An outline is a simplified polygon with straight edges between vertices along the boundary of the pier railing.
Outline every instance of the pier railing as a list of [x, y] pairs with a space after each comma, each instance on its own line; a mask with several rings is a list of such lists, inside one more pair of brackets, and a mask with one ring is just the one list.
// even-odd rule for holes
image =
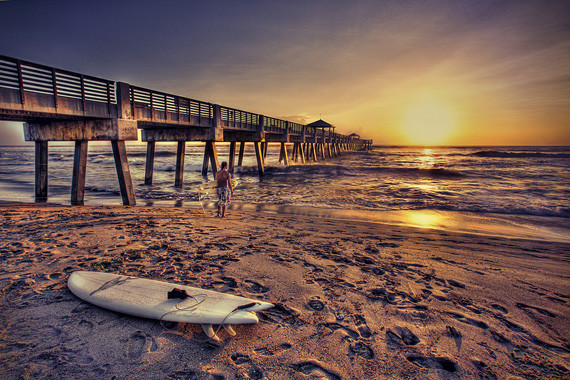
[[287, 121], [271, 117], [264, 117], [264, 130], [266, 133], [281, 134], [286, 134], [287, 132]]
[[240, 110], [223, 106], [220, 106], [221, 119], [223, 128], [227, 129], [249, 131], [256, 131], [259, 127], [259, 123], [260, 115], [258, 114]]
[[187, 125], [209, 127], [213, 126], [213, 104], [206, 102], [139, 87], [130, 85], [130, 101], [133, 118], [142, 122], [162, 124], [162, 123]]
[[116, 117], [116, 99], [115, 82], [87, 75], [72, 72], [12, 58], [0, 55], [0, 85], [3, 89], [0, 99], [0, 103], [20, 103], [21, 109], [31, 112], [45, 112], [72, 116], [75, 115], [87, 117]]

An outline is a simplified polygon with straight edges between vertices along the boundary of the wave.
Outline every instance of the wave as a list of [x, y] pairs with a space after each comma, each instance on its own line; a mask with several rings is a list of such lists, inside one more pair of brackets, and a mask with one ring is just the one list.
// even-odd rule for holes
[[[155, 153], [154, 157], [156, 158], [161, 157], [174, 157], [178, 156], [176, 151], [172, 151], [156, 150]], [[128, 151], [128, 157], [141, 157], [146, 158], [147, 154], [146, 151]]]
[[438, 205], [430, 208], [445, 211], [453, 211], [477, 213], [487, 213], [507, 215], [523, 215], [547, 217], [551, 217], [570, 218], [570, 208], [561, 207], [557, 208], [526, 207], [481, 207], [481, 206], [465, 204], [461, 206], [445, 205]]
[[[436, 168], [438, 167], [429, 168], [383, 167], [345, 165], [328, 165], [297, 165], [286, 167], [280, 167], [274, 166], [270, 167], [266, 167], [265, 176], [268, 177], [286, 174], [290, 175], [311, 176], [317, 175], [323, 177], [327, 177], [339, 179], [343, 177], [374, 176], [374, 175], [401, 176], [419, 178], [446, 179], [464, 178], [469, 175], [460, 171], [444, 168]], [[237, 169], [236, 173], [253, 174], [257, 173], [257, 167], [246, 167]]]
[[493, 158], [552, 158], [556, 159], [565, 158], [570, 158], [570, 153], [555, 153], [533, 152], [516, 152], [496, 151], [492, 150], [490, 151], [480, 151], [468, 154], [466, 156], [486, 157]]
[[462, 172], [450, 169], [433, 167], [434, 168], [416, 168], [394, 167], [377, 167], [375, 168], [362, 168], [362, 172], [373, 172], [383, 174], [390, 174], [396, 176], [424, 177], [436, 179], [441, 178], [450, 179], [459, 178], [463, 178], [468, 175]]

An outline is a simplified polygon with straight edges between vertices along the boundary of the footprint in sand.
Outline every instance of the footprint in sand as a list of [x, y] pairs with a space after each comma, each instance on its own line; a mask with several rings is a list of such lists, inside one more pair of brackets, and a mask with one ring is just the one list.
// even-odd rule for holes
[[279, 345], [274, 347], [264, 347], [258, 348], [254, 350], [257, 354], [264, 356], [272, 356], [277, 354], [288, 350], [292, 348], [292, 345], [288, 343], [283, 343]]
[[249, 356], [245, 354], [239, 353], [235, 353], [237, 354], [232, 354], [230, 357], [233, 362], [237, 365], [240, 365], [246, 363], [251, 362], [251, 360]]
[[90, 331], [94, 328], [94, 324], [91, 322], [87, 320], [84, 319], [80, 321], [78, 327]]
[[308, 361], [304, 362], [301, 362], [297, 364], [292, 365], [292, 367], [295, 371], [303, 374], [309, 376], [309, 375], [315, 378], [325, 378], [329, 380], [342, 380], [341, 376], [332, 371], [325, 369], [322, 365], [315, 361]]
[[47, 279], [53, 281], [58, 281], [62, 278], [64, 277], [64, 273], [58, 272], [54, 272], [56, 273], [52, 273], [47, 276]]
[[517, 307], [521, 309], [530, 314], [529, 311], [534, 311], [546, 316], [553, 318], [557, 318], [557, 315], [545, 309], [527, 305], [522, 303], [517, 303], [516, 306]]
[[257, 313], [260, 318], [268, 322], [279, 323], [295, 324], [299, 322], [299, 318], [300, 312], [292, 308], [290, 308], [280, 303], [275, 303], [274, 307], [265, 311]]
[[447, 283], [452, 286], [455, 287], [460, 288], [464, 288], [467, 287], [463, 284], [454, 280], [447, 280]]
[[446, 313], [455, 319], [463, 323], [469, 324], [480, 328], [483, 329], [487, 329], [490, 327], [484, 322], [480, 321], [470, 318], [466, 317], [461, 314], [453, 312]]
[[366, 319], [361, 315], [355, 315], [354, 318], [355, 322], [355, 326], [356, 326], [360, 334], [363, 338], [368, 338], [372, 336], [372, 332], [366, 323]]
[[139, 358], [146, 352], [152, 352], [157, 350], [157, 345], [153, 338], [149, 335], [141, 331], [137, 331], [128, 338], [127, 343], [126, 352], [125, 354], [127, 358], [131, 360], [135, 360]]
[[324, 308], [324, 303], [319, 300], [313, 299], [315, 300], [310, 300], [308, 303], [309, 308], [314, 310], [317, 311], [322, 311]]
[[265, 377], [263, 372], [252, 360], [248, 355], [240, 353], [231, 354], [230, 358], [234, 364], [238, 366], [243, 368], [243, 369], [247, 374], [247, 378], [254, 379], [262, 379]]
[[393, 330], [389, 328], [386, 333], [386, 343], [388, 348], [393, 350], [398, 349], [403, 345], [410, 346], [417, 345], [421, 340], [407, 328], [403, 327], [396, 326]]
[[497, 304], [492, 304], [491, 306], [495, 309], [499, 311], [504, 314], [508, 314], [508, 310], [502, 306]]
[[337, 323], [325, 323], [321, 325], [333, 331], [335, 331], [340, 330], [344, 332], [351, 338], [355, 340], [360, 338], [360, 334], [354, 330]]
[[349, 349], [350, 354], [364, 358], [369, 360], [374, 359], [374, 352], [369, 346], [362, 342], [357, 342], [350, 344]]
[[246, 280], [245, 283], [245, 287], [247, 292], [252, 293], [256, 293], [261, 294], [266, 293], [270, 291], [270, 289], [256, 282], [250, 280]]
[[423, 368], [438, 369], [442, 369], [448, 372], [453, 373], [457, 371], [457, 367], [455, 363], [449, 359], [442, 357], [426, 356], [418, 354], [407, 355], [406, 359], [411, 363]]

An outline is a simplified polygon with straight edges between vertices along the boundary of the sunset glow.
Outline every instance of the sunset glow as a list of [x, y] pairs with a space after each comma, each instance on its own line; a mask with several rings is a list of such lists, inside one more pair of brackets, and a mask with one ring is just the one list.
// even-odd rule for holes
[[[567, 24], [570, 2], [494, 1], [489, 2], [445, 1], [400, 3], [364, 0], [348, 7], [341, 1], [311, 2], [175, 2], [165, 8], [160, 2], [138, 1], [136, 7], [109, 1], [52, 3], [33, 1], [0, 1], [0, 20], [2, 24], [2, 54], [43, 64], [301, 123], [307, 123], [321, 118], [336, 126], [336, 132], [344, 134], [356, 133], [379, 144], [410, 145], [570, 145], [570, 121], [568, 87], [570, 52], [570, 34]], [[0, 122], [0, 137], [5, 141], [23, 140], [21, 128]], [[213, 15], [223, 28], [211, 29]], [[147, 25], [165, 25], [160, 30]], [[20, 26], [25, 18], [26, 28]]]
[[424, 98], [417, 100], [406, 109], [402, 124], [402, 130], [406, 139], [406, 143], [416, 145], [436, 145], [446, 144], [449, 137], [453, 132], [456, 127], [453, 112], [447, 105], [442, 102], [435, 99]]

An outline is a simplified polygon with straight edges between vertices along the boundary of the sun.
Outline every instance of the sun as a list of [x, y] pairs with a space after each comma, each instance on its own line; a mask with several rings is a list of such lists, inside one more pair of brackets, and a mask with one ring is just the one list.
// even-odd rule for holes
[[425, 97], [416, 99], [405, 109], [401, 128], [407, 143], [415, 145], [432, 145], [445, 144], [455, 129], [455, 119], [452, 107], [441, 100], [428, 97]]

